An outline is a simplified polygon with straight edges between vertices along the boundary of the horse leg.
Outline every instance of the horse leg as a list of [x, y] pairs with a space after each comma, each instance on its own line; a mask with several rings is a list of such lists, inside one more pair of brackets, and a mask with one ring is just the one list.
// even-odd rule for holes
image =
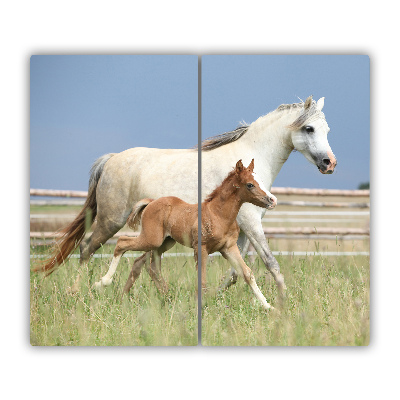
[[280, 267], [277, 261], [270, 250], [262, 228], [261, 225], [259, 229], [261, 232], [257, 231], [249, 233], [249, 237], [250, 241], [263, 261], [274, 278], [278, 288], [278, 290], [283, 297], [284, 291], [286, 290], [286, 286], [284, 282], [284, 276], [280, 271]]
[[[117, 232], [121, 229], [125, 222], [118, 224], [112, 224], [110, 223], [106, 224], [102, 224], [101, 221], [98, 221], [91, 236], [83, 240], [80, 246], [80, 270], [84, 265], [88, 265], [90, 258], [101, 246], [103, 244]], [[78, 291], [81, 278], [81, 270], [79, 271], [76, 279], [71, 289], [73, 293]], [[93, 271], [93, 267], [89, 270], [90, 276]]]
[[[261, 222], [261, 214], [253, 208], [247, 208], [245, 203], [241, 209], [238, 216], [238, 222], [241, 229], [255, 249], [267, 268], [274, 278], [277, 285], [280, 301], [284, 300], [286, 287], [284, 281], [284, 277], [280, 270], [280, 266], [269, 248], [269, 246], [264, 234]], [[236, 275], [232, 274], [225, 280], [228, 284], [223, 287], [226, 288], [230, 286], [230, 280], [234, 279]]]
[[[246, 254], [250, 263], [253, 264], [255, 263], [256, 257], [254, 254], [255, 248], [253, 246], [248, 239], [248, 245]], [[249, 253], [253, 253], [253, 254], [247, 254]]]
[[284, 301], [286, 287], [283, 274], [280, 271], [280, 267], [272, 252], [269, 248], [268, 243], [265, 237], [261, 223], [260, 221], [258, 224], [250, 225], [245, 227], [244, 230], [250, 241], [273, 277], [277, 285], [279, 297], [280, 302]]
[[260, 302], [265, 310], [274, 309], [267, 301], [258, 286], [255, 279], [254, 275], [249, 267], [245, 263], [240, 253], [238, 248], [236, 244], [235, 246], [221, 252], [224, 258], [228, 260], [233, 267], [243, 275], [245, 281], [249, 285], [256, 297]]

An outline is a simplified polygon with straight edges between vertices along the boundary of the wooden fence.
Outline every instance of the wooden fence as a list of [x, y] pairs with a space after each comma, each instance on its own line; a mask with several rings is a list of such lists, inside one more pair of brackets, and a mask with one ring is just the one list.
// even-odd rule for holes
[[[319, 227], [321, 228], [304, 227], [300, 228], [296, 227], [290, 228], [273, 227], [271, 228], [263, 228], [264, 234], [268, 237], [277, 237], [280, 235], [328, 235], [340, 236], [351, 235], [359, 235], [357, 236], [369, 235], [370, 231], [369, 228], [365, 229], [359, 228], [327, 228]], [[30, 232], [30, 237], [37, 239], [45, 239], [61, 237], [61, 234], [54, 232]], [[115, 234], [113, 238], [117, 238], [121, 236], [129, 236], [133, 237], [138, 236], [139, 232], [125, 231], [120, 231]]]
[[[352, 197], [370, 197], [370, 190], [348, 190], [326, 189], [316, 189], [300, 188], [278, 187], [271, 187], [271, 193], [278, 195], [299, 195], [322, 196], [329, 196]], [[87, 191], [60, 190], [42, 189], [34, 189], [30, 188], [30, 196], [38, 196], [83, 198], [87, 198]]]
[[[268, 227], [264, 229], [265, 235], [270, 238], [277, 238], [282, 237], [291, 238], [310, 237], [318, 235], [321, 238], [333, 239], [339, 237], [346, 239], [356, 239], [368, 236], [370, 232], [369, 228], [354, 228], [344, 227], [340, 228], [330, 227]], [[276, 195], [302, 196], [341, 197], [356, 198], [365, 197], [369, 198], [370, 190], [303, 189], [299, 188], [272, 187], [271, 192]], [[304, 201], [278, 201], [278, 206], [313, 207], [349, 209], [369, 209], [371, 203], [367, 202], [326, 202]], [[79, 198], [84, 199], [87, 195], [87, 191], [58, 190], [36, 189], [30, 189], [30, 196], [74, 198]], [[37, 205], [58, 204], [56, 205], [73, 204], [79, 205], [83, 204], [83, 200], [79, 202], [61, 201], [56, 202], [45, 200], [31, 200], [31, 205]], [[31, 239], [49, 239], [57, 237], [57, 234], [52, 232], [30, 232]], [[350, 212], [341, 212], [341, 215], [350, 216], [370, 215], [367, 211], [352, 211]], [[116, 238], [122, 235], [134, 236], [138, 233], [130, 232], [119, 232], [113, 237]], [[335, 211], [319, 212], [314, 212], [320, 215], [334, 215], [340, 213]], [[297, 210], [296, 215], [309, 215], [313, 212], [299, 212]], [[282, 212], [279, 214], [288, 214], [294, 212]], [[65, 216], [64, 214], [63, 218], [71, 218], [71, 215]], [[36, 217], [41, 217], [46, 218], [45, 214]], [[267, 217], [264, 221], [268, 221]]]
[[[358, 197], [369, 197], [371, 191], [367, 190], [347, 190], [325, 189], [288, 188], [284, 187], [272, 187], [270, 192], [276, 195], [296, 195], [319, 196], [323, 196]], [[308, 207], [323, 207], [346, 208], [370, 208], [370, 202], [359, 203], [349, 202], [322, 202], [300, 201], [278, 201], [278, 205], [282, 205]], [[87, 198], [87, 191], [58, 190], [40, 189], [30, 189], [30, 196], [52, 197], [75, 198]], [[31, 200], [31, 205], [82, 205], [83, 201], [79, 202], [75, 201], [60, 201], [38, 200]]]

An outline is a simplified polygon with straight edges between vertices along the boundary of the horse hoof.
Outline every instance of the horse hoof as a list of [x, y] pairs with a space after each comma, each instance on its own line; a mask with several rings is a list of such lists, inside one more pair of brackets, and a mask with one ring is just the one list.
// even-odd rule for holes
[[95, 282], [93, 286], [95, 289], [99, 289], [103, 286], [101, 281], [97, 281], [99, 282]]
[[[264, 311], [271, 315], [276, 315], [280, 314], [280, 310], [279, 309], [274, 307], [271, 305], [268, 307], [264, 307]], [[270, 314], [271, 313], [273, 314]]]

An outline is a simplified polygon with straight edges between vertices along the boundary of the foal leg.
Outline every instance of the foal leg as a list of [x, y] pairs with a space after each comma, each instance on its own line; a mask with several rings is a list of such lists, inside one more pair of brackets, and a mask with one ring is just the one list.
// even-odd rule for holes
[[148, 273], [155, 284], [160, 293], [165, 294], [168, 292], [168, 286], [161, 274], [161, 258], [162, 254], [170, 249], [175, 245], [176, 241], [170, 237], [167, 237], [164, 241], [162, 245], [155, 251], [151, 260], [152, 261], [147, 269]]
[[151, 256], [152, 252], [147, 252], [142, 255], [134, 261], [131, 271], [125, 285], [123, 290], [123, 294], [128, 293], [130, 289], [133, 285], [135, 281], [140, 274], [141, 270], [143, 266], [148, 260]]
[[144, 254], [135, 261], [133, 265], [129, 276], [124, 288], [123, 293], [128, 293], [140, 274], [142, 267], [146, 264], [149, 259], [152, 259], [149, 267], [145, 266], [151, 278], [154, 282], [157, 288], [162, 294], [166, 294], [168, 291], [168, 286], [161, 275], [161, 255], [166, 251], [170, 249], [176, 242], [171, 238], [167, 238], [160, 247], [152, 252], [146, 253]]
[[223, 257], [227, 259], [236, 270], [241, 272], [246, 282], [251, 288], [256, 297], [262, 305], [264, 309], [268, 310], [273, 308], [267, 301], [257, 285], [254, 275], [249, 267], [245, 263], [240, 254], [238, 247], [236, 245], [222, 252]]
[[[201, 285], [203, 290], [206, 290], [206, 269], [208, 257], [208, 253], [205, 246], [201, 246]], [[196, 270], [198, 270], [198, 250], [197, 246], [195, 247], [194, 248], [194, 253]]]
[[284, 276], [280, 271], [280, 267], [277, 261], [273, 255], [266, 240], [261, 222], [261, 216], [260, 212], [250, 204], [246, 203], [242, 207], [238, 215], [238, 222], [241, 229], [250, 241], [253, 246], [275, 280], [279, 295], [280, 301], [284, 300], [286, 287], [284, 281]]
[[[226, 289], [237, 282], [238, 275], [236, 271], [232, 266], [231, 268], [225, 276], [223, 281], [221, 285], [219, 286], [218, 291], [224, 290]], [[240, 231], [239, 237], [237, 243], [241, 253], [242, 258], [244, 259], [247, 253], [250, 243], [249, 239], [248, 239], [242, 231]]]
[[137, 237], [122, 236], [118, 239], [117, 244], [114, 251], [114, 256], [111, 263], [107, 274], [94, 284], [94, 287], [99, 288], [103, 286], [107, 286], [111, 284], [113, 276], [116, 271], [120, 259], [125, 252], [129, 250], [134, 251], [147, 251], [152, 250], [158, 247], [157, 244], [152, 243], [147, 240], [146, 236], [141, 234]]
[[202, 290], [206, 290], [207, 289], [206, 284], [206, 270], [208, 257], [208, 253], [205, 246], [202, 246], [201, 249], [201, 280]]

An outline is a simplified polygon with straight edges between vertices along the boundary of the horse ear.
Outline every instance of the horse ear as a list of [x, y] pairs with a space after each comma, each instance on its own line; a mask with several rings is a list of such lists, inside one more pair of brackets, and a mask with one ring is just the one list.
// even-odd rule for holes
[[323, 110], [322, 109], [324, 105], [324, 97], [320, 98], [317, 102], [317, 107], [319, 110]]
[[247, 169], [251, 171], [252, 173], [254, 169], [254, 158], [253, 158]]
[[304, 106], [305, 111], [306, 110], [311, 106], [312, 102], [312, 95], [310, 96], [306, 99]]
[[236, 173], [240, 173], [244, 168], [243, 163], [242, 165], [242, 160], [239, 160], [236, 165]]

